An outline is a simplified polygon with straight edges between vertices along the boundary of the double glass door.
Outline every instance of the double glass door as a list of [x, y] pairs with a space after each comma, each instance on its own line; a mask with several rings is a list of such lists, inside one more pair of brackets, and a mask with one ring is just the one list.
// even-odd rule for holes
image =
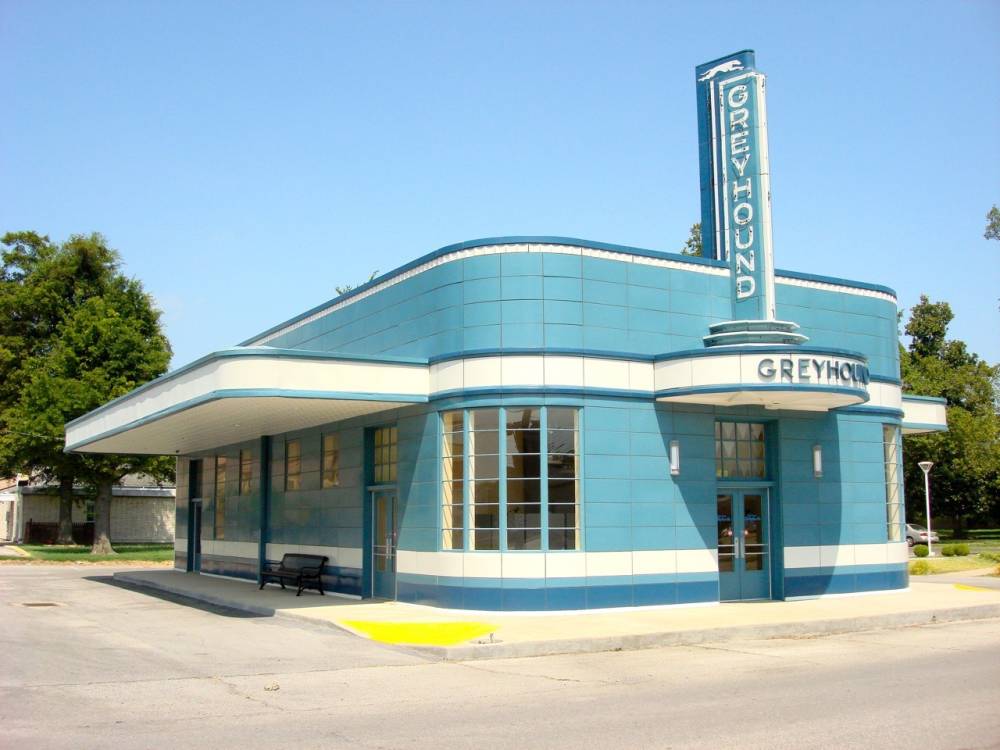
[[762, 488], [749, 489], [728, 489], [717, 493], [718, 555], [719, 559], [720, 599], [726, 601], [770, 598], [770, 555], [769, 490]]

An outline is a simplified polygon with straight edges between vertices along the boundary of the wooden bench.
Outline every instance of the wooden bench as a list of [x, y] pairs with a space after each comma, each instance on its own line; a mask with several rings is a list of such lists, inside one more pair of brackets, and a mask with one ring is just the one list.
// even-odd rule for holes
[[307, 584], [314, 586], [321, 595], [325, 595], [322, 587], [321, 576], [323, 568], [329, 558], [325, 556], [295, 553], [286, 553], [279, 564], [268, 563], [262, 571], [260, 589], [268, 582], [275, 581], [279, 583], [284, 591], [286, 580], [294, 582], [297, 587], [297, 592], [296, 596], [300, 596]]

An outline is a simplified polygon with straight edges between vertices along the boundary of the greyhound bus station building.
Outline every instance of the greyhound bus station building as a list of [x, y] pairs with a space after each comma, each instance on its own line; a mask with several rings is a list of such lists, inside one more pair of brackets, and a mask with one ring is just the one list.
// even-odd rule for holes
[[68, 451], [177, 455], [175, 565], [182, 570], [257, 580], [262, 565], [292, 551], [325, 555], [324, 588], [329, 592], [475, 610], [564, 610], [820, 596], [907, 588], [901, 453], [903, 433], [945, 429], [943, 401], [902, 395], [899, 374], [896, 294], [884, 285], [775, 269], [771, 263], [763, 78], [748, 51], [697, 68], [705, 258], [560, 237], [504, 237], [465, 242], [439, 249], [234, 347], [204, 356], [66, 425]]

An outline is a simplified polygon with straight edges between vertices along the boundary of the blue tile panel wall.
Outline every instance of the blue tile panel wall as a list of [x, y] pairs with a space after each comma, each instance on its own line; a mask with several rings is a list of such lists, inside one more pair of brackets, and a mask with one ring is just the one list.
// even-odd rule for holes
[[786, 598], [819, 596], [833, 594], [845, 594], [863, 592], [903, 589], [908, 586], [908, 572], [906, 563], [889, 565], [862, 565], [843, 568], [824, 567], [795, 569], [786, 573], [784, 584]]
[[718, 576], [697, 574], [633, 576], [539, 581], [532, 579], [467, 579], [401, 574], [398, 581], [398, 600], [448, 608], [485, 610], [526, 611], [578, 610], [614, 607], [686, 604], [719, 601]]
[[[525, 252], [481, 256], [448, 262], [403, 281], [269, 341], [269, 346], [374, 355], [433, 356], [468, 350], [507, 348], [562, 348], [617, 351], [653, 355], [700, 347], [710, 324], [731, 319], [728, 278], [682, 269], [669, 269], [605, 259], [558, 254]], [[869, 358], [874, 375], [898, 378], [898, 361], [895, 304], [872, 297], [780, 284], [776, 286], [778, 318], [799, 323], [810, 344], [860, 351]]]
[[[714, 549], [717, 541], [714, 424], [719, 417], [763, 421], [768, 425], [775, 491], [772, 519], [776, 558], [780, 564], [780, 546], [883, 544], [887, 539], [881, 417], [862, 414], [767, 411], [754, 407], [728, 408], [667, 406], [642, 399], [536, 396], [450, 398], [429, 406], [412, 407], [273, 438], [271, 523], [268, 537], [270, 542], [360, 549], [363, 544], [365, 493], [363, 438], [365, 426], [396, 423], [399, 437], [398, 487], [401, 550], [439, 551], [438, 410], [505, 404], [575, 405], [581, 408], [582, 466], [582, 547], [589, 552]], [[464, 580], [400, 574], [399, 595], [402, 600], [482, 609], [565, 609], [718, 600], [718, 574], [709, 572], [684, 576], [625, 576], [612, 579]], [[786, 570], [783, 581], [786, 596], [898, 587], [901, 566], [887, 570]], [[257, 466], [251, 496], [226, 498], [226, 541], [257, 541]], [[321, 435], [330, 431], [340, 435], [340, 485], [327, 489], [320, 488]], [[302, 450], [302, 489], [287, 493], [284, 488], [285, 438], [300, 439]], [[325, 586], [331, 591], [365, 594], [361, 569], [329, 566]], [[205, 454], [205, 538], [212, 538], [212, 454]], [[185, 535], [187, 461], [181, 460], [178, 475], [178, 536]], [[208, 557], [202, 568], [234, 575], [250, 575], [242, 561]], [[668, 447], [671, 440], [680, 441], [682, 471], [676, 478], [669, 474]], [[230, 458], [229, 490], [238, 488], [238, 445], [218, 450]], [[812, 476], [812, 445], [823, 446], [823, 477]]]
[[[779, 422], [781, 460], [778, 493], [780, 499], [784, 545], [791, 546], [885, 544], [888, 540], [882, 418], [860, 414], [836, 413], [809, 415], [786, 413]], [[823, 477], [818, 479], [813, 476], [812, 445], [821, 445], [823, 456]]]

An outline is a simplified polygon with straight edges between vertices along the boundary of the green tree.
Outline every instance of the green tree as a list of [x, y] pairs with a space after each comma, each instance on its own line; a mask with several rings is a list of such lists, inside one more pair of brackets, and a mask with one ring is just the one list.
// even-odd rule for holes
[[987, 221], [986, 228], [984, 234], [984, 239], [991, 239], [1000, 241], [1000, 209], [995, 204], [986, 215]]
[[[117, 255], [99, 235], [76, 236], [57, 248], [47, 241], [27, 244], [8, 234], [3, 240], [10, 249], [10, 264], [6, 253], [1, 298], [18, 324], [2, 332], [22, 357], [8, 369], [19, 385], [16, 394], [6, 394], [0, 408], [0, 468], [58, 479], [60, 486], [60, 537], [65, 541], [71, 534], [70, 514], [73, 482], [82, 482], [96, 492], [94, 553], [113, 553], [110, 541], [110, 502], [112, 485], [127, 473], [142, 472], [164, 479], [172, 472], [172, 460], [155, 457], [103, 456], [64, 453], [64, 424], [166, 371], [171, 350], [160, 328], [160, 315], [139, 282], [121, 275]], [[17, 237], [38, 237], [25, 232]]]
[[335, 287], [336, 293], [341, 296], [366, 283], [368, 283], [374, 280], [378, 274], [378, 270], [375, 270], [370, 274], [369, 279], [359, 285], [351, 284], [347, 284]]
[[690, 230], [688, 239], [685, 242], [679, 254], [690, 256], [703, 256], [703, 248], [701, 226], [700, 222], [693, 225]]
[[902, 350], [901, 365], [904, 392], [945, 398], [949, 428], [947, 432], [907, 436], [904, 468], [908, 499], [919, 505], [923, 498], [923, 475], [916, 463], [927, 459], [934, 462], [932, 477], [932, 506], [944, 515], [951, 516], [957, 528], [962, 528], [970, 517], [986, 515], [1000, 510], [1000, 415], [998, 411], [998, 386], [1000, 382], [1000, 367], [990, 365], [968, 350], [965, 342], [947, 339], [947, 328], [954, 316], [947, 302], [931, 302], [923, 295], [914, 309], [904, 331], [911, 336], [910, 348]]

